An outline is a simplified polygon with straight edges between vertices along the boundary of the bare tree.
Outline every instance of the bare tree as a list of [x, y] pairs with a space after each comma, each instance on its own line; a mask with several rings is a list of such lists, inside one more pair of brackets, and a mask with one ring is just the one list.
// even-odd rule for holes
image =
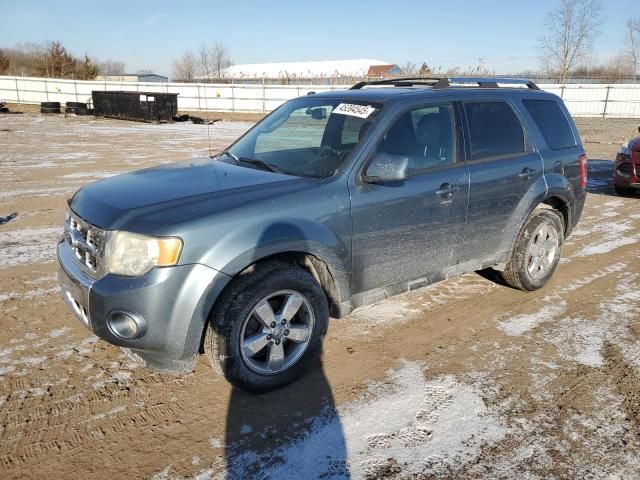
[[218, 78], [222, 78], [223, 72], [226, 68], [230, 67], [232, 64], [230, 53], [224, 44], [219, 42], [215, 42], [211, 49], [210, 54], [210, 64], [212, 73]]
[[4, 74], [7, 73], [10, 67], [11, 63], [10, 57], [1, 50], [0, 51], [0, 74]]
[[418, 74], [419, 70], [419, 69], [416, 63], [409, 61], [407, 61], [401, 68], [403, 75], [412, 76]]
[[198, 52], [198, 59], [199, 67], [201, 75], [208, 79], [211, 77], [212, 71], [212, 58], [211, 51], [209, 47], [203, 44], [200, 48]]
[[60, 41], [52, 41], [37, 50], [36, 56], [38, 60], [36, 69], [39, 75], [54, 78], [66, 78], [73, 77], [76, 71], [77, 61], [66, 49]]
[[420, 67], [420, 68], [419, 72], [420, 76], [426, 76], [433, 75], [435, 70], [431, 67], [425, 62], [424, 61]]
[[99, 73], [102, 75], [120, 75], [124, 74], [125, 70], [125, 63], [120, 61], [106, 60], [98, 64]]
[[633, 68], [633, 78], [635, 83], [637, 81], [638, 69], [640, 61], [640, 18], [632, 18], [627, 20], [626, 25], [627, 30], [626, 35], [626, 52], [625, 52], [631, 63]]
[[548, 32], [540, 41], [541, 56], [540, 60], [543, 70], [556, 76], [561, 84], [567, 80], [572, 69], [589, 56], [592, 50], [593, 39], [597, 36], [601, 14], [602, 4], [601, 0], [561, 0], [560, 6], [555, 10], [549, 13], [547, 21]]
[[84, 60], [81, 61], [78, 66], [78, 78], [85, 80], [94, 80], [99, 73], [98, 66], [90, 59], [85, 52]]
[[173, 61], [173, 78], [187, 82], [193, 82], [196, 76], [198, 69], [198, 62], [196, 57], [191, 51], [187, 51], [178, 59]]

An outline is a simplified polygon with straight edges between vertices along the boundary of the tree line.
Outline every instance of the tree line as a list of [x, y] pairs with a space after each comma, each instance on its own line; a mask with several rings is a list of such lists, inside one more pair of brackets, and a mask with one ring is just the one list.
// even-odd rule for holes
[[624, 25], [620, 25], [620, 29], [624, 32], [619, 52], [606, 63], [600, 64], [594, 59], [593, 50], [594, 42], [599, 37], [602, 20], [602, 0], [561, 0], [559, 6], [547, 15], [546, 33], [540, 40], [540, 67], [543, 72], [557, 79], [558, 83], [565, 83], [570, 77], [587, 78], [601, 78], [610, 82], [626, 78], [637, 80], [640, 57], [640, 18], [629, 18]]
[[228, 48], [222, 42], [216, 42], [210, 45], [203, 44], [197, 52], [190, 50], [183, 53], [181, 57], [173, 61], [172, 79], [185, 82], [192, 82], [198, 79], [217, 79], [222, 78], [225, 69], [229, 67], [233, 64]]
[[72, 78], [84, 80], [93, 80], [99, 75], [114, 75], [123, 74], [125, 69], [124, 62], [109, 60], [100, 62], [90, 57], [86, 53], [81, 57], [76, 57], [59, 41], [51, 41], [38, 44], [34, 43], [20, 44], [12, 48], [6, 48], [0, 49], [0, 75], [20, 75], [53, 78]]

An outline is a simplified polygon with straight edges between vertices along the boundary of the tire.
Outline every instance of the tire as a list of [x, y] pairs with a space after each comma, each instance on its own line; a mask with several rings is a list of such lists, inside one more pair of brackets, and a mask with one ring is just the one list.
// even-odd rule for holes
[[41, 107], [40, 113], [45, 114], [59, 114], [61, 113], [60, 108], [59, 106], [58, 108], [52, 107]]
[[634, 192], [631, 188], [619, 186], [615, 184], [614, 185], [614, 189], [617, 195], [622, 196], [630, 196], [634, 194]]
[[[327, 329], [329, 314], [327, 299], [320, 285], [311, 275], [300, 267], [280, 262], [270, 262], [258, 266], [252, 271], [234, 279], [222, 295], [211, 315], [205, 338], [205, 351], [214, 369], [235, 386], [252, 392], [261, 393], [281, 388], [301, 376], [320, 354], [322, 341]], [[283, 325], [281, 315], [287, 302], [296, 313]], [[278, 360], [279, 351], [283, 351], [282, 364]], [[253, 351], [248, 346], [257, 345]], [[272, 319], [270, 311], [276, 315]], [[297, 339], [292, 341], [295, 332]]]
[[560, 260], [564, 238], [564, 228], [561, 214], [555, 210], [549, 209], [536, 209], [528, 218], [518, 236], [511, 258], [502, 274], [504, 281], [510, 286], [517, 289], [532, 291], [542, 288], [553, 275]]
[[60, 109], [61, 106], [60, 102], [41, 102], [41, 108], [55, 108]]
[[87, 115], [87, 104], [80, 102], [66, 102], [65, 107], [65, 113], [71, 114], [82, 115]]

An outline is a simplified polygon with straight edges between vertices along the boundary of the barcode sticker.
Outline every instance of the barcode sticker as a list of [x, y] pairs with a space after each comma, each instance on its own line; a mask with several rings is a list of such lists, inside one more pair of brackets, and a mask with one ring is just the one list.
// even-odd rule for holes
[[373, 107], [364, 105], [341, 103], [331, 112], [334, 113], [353, 116], [361, 118], [368, 118], [376, 109]]

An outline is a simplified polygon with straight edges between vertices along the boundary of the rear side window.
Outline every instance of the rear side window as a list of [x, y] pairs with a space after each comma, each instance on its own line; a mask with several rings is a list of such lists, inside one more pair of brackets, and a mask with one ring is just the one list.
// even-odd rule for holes
[[521, 123], [509, 105], [503, 102], [473, 102], [465, 104], [465, 110], [469, 128], [471, 152], [471, 160], [476, 161], [498, 157], [517, 155], [526, 151], [525, 137]]
[[567, 119], [560, 107], [555, 101], [549, 100], [523, 100], [523, 104], [529, 113], [533, 118], [547, 145], [551, 149], [562, 149], [576, 146], [575, 138]]

